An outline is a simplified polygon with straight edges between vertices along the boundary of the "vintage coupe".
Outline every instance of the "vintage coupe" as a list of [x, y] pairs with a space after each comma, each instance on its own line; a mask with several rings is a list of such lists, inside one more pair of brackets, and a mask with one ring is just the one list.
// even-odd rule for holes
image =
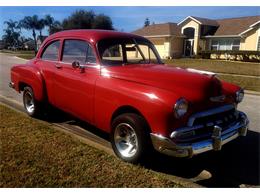
[[221, 150], [222, 145], [238, 137], [246, 135], [249, 122], [245, 114], [237, 110], [237, 104], [242, 101], [244, 93], [240, 87], [220, 80], [213, 74], [192, 69], [173, 68], [163, 64], [155, 48], [151, 42], [143, 37], [131, 34], [112, 31], [94, 30], [72, 30], [55, 33], [45, 40], [35, 58], [26, 63], [13, 66], [11, 70], [11, 79], [10, 86], [19, 92], [23, 91], [23, 101], [26, 112], [34, 117], [42, 113], [44, 104], [48, 103], [85, 121], [96, 126], [100, 129], [111, 134], [111, 144], [116, 155], [125, 161], [136, 163], [148, 154], [149, 149], [153, 147], [159, 152], [176, 157], [188, 157], [211, 150]]

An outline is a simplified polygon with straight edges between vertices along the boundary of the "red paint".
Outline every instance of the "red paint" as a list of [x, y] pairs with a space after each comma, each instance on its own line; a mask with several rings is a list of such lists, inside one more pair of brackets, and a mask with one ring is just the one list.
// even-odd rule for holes
[[[140, 112], [150, 125], [152, 132], [161, 134], [168, 137], [170, 132], [177, 127], [183, 126], [190, 114], [216, 106], [234, 102], [235, 92], [241, 89], [237, 86], [226, 82], [220, 82], [213, 76], [205, 75], [188, 71], [184, 69], [175, 68], [160, 64], [146, 64], [119, 66], [107, 66], [91, 65], [94, 67], [86, 68], [84, 73], [81, 73], [79, 69], [72, 68], [71, 64], [61, 62], [61, 57], [62, 47], [60, 47], [60, 54], [58, 62], [41, 60], [40, 56], [43, 51], [44, 47], [54, 40], [60, 40], [62, 45], [64, 39], [80, 39], [89, 42], [96, 54], [97, 64], [101, 62], [96, 47], [98, 41], [105, 38], [134, 37], [139, 37], [128, 33], [123, 33], [111, 31], [78, 30], [60, 32], [50, 36], [45, 40], [36, 57], [24, 65], [15, 65], [11, 71], [11, 78], [15, 85], [15, 89], [19, 91], [18, 85], [22, 82], [32, 87], [38, 101], [46, 100], [53, 105], [80, 118], [107, 132], [110, 132], [111, 119], [114, 112], [118, 109], [124, 106], [131, 106]], [[189, 111], [183, 118], [178, 120], [173, 117], [173, 107], [176, 101], [183, 96], [189, 103]], [[219, 103], [210, 102], [209, 97], [225, 94], [227, 97], [225, 102]], [[57, 64], [61, 68], [56, 68]], [[220, 89], [222, 84], [222, 94]]]

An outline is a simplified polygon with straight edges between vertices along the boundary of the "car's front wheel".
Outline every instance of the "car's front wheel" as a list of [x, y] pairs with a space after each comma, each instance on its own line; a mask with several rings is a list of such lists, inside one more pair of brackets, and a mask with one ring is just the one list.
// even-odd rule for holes
[[120, 158], [127, 162], [133, 163], [137, 163], [143, 160], [146, 156], [149, 150], [150, 144], [150, 140], [148, 128], [143, 117], [136, 114], [130, 113], [126, 113], [128, 114], [123, 114], [115, 118], [112, 124], [111, 141], [112, 147], [116, 155]]
[[40, 102], [38, 102], [35, 98], [34, 93], [32, 88], [28, 86], [26, 86], [25, 88], [24, 86], [23, 93], [23, 101], [24, 107], [28, 115], [32, 116], [33, 117], [38, 117], [40, 115], [41, 111], [41, 107]]

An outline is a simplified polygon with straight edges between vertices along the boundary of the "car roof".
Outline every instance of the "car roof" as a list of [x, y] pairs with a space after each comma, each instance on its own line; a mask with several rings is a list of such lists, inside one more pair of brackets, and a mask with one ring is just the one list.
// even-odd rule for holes
[[145, 39], [143, 37], [129, 33], [115, 31], [113, 30], [86, 30], [81, 29], [77, 30], [67, 30], [58, 32], [53, 34], [46, 39], [50, 40], [56, 38], [75, 37], [82, 38], [89, 41], [93, 43], [97, 42], [100, 40], [107, 38], [130, 38], [128, 37], [135, 38], [141, 38]]

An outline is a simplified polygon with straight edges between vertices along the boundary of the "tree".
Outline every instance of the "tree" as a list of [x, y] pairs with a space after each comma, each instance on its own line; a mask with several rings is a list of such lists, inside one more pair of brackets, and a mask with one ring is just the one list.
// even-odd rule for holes
[[45, 27], [46, 25], [48, 28], [49, 35], [62, 30], [63, 29], [60, 22], [55, 20], [51, 15], [46, 15], [44, 19], [45, 23]]
[[4, 29], [5, 34], [2, 37], [2, 38], [4, 42], [8, 47], [8, 45], [11, 46], [18, 46], [20, 42], [19, 40], [20, 34], [20, 27], [17, 21], [10, 20], [6, 21], [3, 23], [7, 25], [7, 27], [8, 28]]
[[66, 19], [63, 20], [62, 25], [63, 29], [91, 29], [92, 27], [92, 23], [94, 19], [95, 15], [93, 11], [77, 10], [70, 16]]
[[44, 19], [45, 20], [45, 24], [48, 28], [49, 33], [50, 35], [50, 30], [52, 26], [54, 23], [54, 18], [50, 15], [46, 15]]
[[150, 25], [150, 21], [149, 18], [146, 18], [144, 23], [144, 27], [146, 27]]
[[63, 30], [63, 28], [60, 22], [58, 21], [54, 21], [54, 22], [51, 26], [49, 30], [49, 34], [52, 34]]
[[94, 29], [99, 29], [114, 30], [113, 26], [112, 21], [110, 18], [110, 17], [103, 15], [105, 14], [99, 14], [101, 15], [97, 15], [94, 19], [92, 27]]
[[35, 29], [39, 30], [40, 36], [42, 36], [42, 31], [45, 27], [45, 19], [39, 19], [37, 24], [37, 28]]
[[32, 15], [34, 16], [25, 16], [20, 22], [20, 26], [25, 29], [30, 30], [32, 31], [32, 35], [34, 40], [34, 45], [35, 55], [37, 51], [36, 33], [35, 31], [40, 29], [39, 26], [39, 19], [37, 15]]
[[74, 12], [68, 18], [64, 19], [61, 25], [64, 30], [71, 29], [103, 29], [112, 30], [114, 29], [113, 26], [111, 18], [103, 14], [97, 15], [92, 11], [78, 10]]

